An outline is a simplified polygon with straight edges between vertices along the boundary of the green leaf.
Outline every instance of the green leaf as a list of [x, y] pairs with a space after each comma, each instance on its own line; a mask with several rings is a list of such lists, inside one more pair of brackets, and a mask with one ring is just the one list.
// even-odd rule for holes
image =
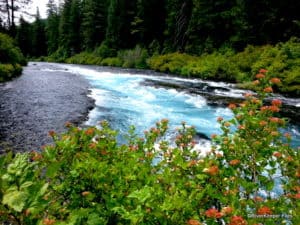
[[13, 192], [9, 192], [5, 194], [4, 194], [3, 198], [2, 203], [9, 206], [11, 208], [18, 212], [21, 212], [23, 209], [25, 205], [27, 198], [26, 194], [24, 192], [16, 191], [11, 191]]
[[146, 185], [143, 189], [132, 192], [130, 195], [127, 196], [130, 198], [136, 198], [138, 199], [140, 203], [144, 203], [147, 199], [151, 198], [152, 194], [153, 188], [147, 186]]

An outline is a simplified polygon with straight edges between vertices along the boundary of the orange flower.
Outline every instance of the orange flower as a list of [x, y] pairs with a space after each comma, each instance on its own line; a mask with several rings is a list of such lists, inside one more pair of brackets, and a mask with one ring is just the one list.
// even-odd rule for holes
[[35, 151], [33, 151], [31, 152], [32, 156], [31, 158], [33, 161], [37, 161], [43, 158], [41, 154]]
[[214, 139], [218, 136], [216, 134], [212, 134], [211, 137], [213, 139]]
[[55, 131], [51, 130], [48, 132], [49, 136], [54, 137], [56, 135]]
[[56, 221], [53, 219], [46, 218], [43, 220], [43, 224], [46, 225], [53, 225]]
[[245, 126], [241, 125], [240, 126], [239, 124], [238, 129], [243, 130], [245, 130]]
[[229, 104], [228, 108], [233, 110], [234, 108], [235, 110], [236, 106], [234, 103], [230, 103], [232, 104]]
[[236, 159], [232, 160], [228, 163], [233, 166], [234, 166], [239, 164], [240, 162], [240, 160]]
[[252, 97], [254, 95], [250, 93], [246, 93], [245, 92], [244, 97], [249, 98], [247, 97]]
[[221, 211], [222, 214], [225, 215], [231, 214], [233, 211], [234, 210], [230, 207], [223, 207]]
[[229, 225], [247, 225], [247, 222], [240, 216], [233, 216], [230, 221]]
[[223, 118], [222, 117], [218, 117], [217, 120], [219, 122], [223, 121]]
[[270, 81], [271, 83], [276, 84], [280, 84], [281, 82], [282, 81], [278, 78], [271, 78]]
[[267, 70], [262, 68], [262, 69], [259, 70], [259, 73], [267, 73], [269, 71]]
[[292, 138], [291, 137], [291, 134], [289, 133], [285, 133], [284, 136], [288, 139]]
[[90, 194], [90, 192], [89, 191], [85, 191], [80, 194], [85, 197], [86, 196]]
[[260, 121], [259, 123], [260, 127], [261, 125], [262, 127], [267, 125], [268, 123], [265, 121]]
[[300, 193], [298, 193], [294, 195], [295, 200], [296, 199], [300, 199]]
[[279, 158], [283, 155], [279, 152], [274, 152], [273, 155], [274, 156], [277, 158]]
[[207, 216], [205, 217], [212, 218], [221, 218], [222, 216], [222, 215], [217, 209], [213, 208], [206, 210], [205, 215]]
[[270, 208], [266, 206], [264, 206], [262, 207], [257, 210], [257, 214], [260, 215], [272, 215], [272, 212]]
[[259, 80], [255, 80], [251, 83], [253, 83], [253, 85], [259, 85], [260, 83], [260, 81]]
[[255, 76], [257, 79], [261, 79], [265, 77], [265, 75], [261, 73], [260, 73]]
[[201, 225], [201, 224], [198, 220], [192, 219], [191, 219], [187, 221], [187, 224], [190, 225]]
[[279, 123], [280, 122], [280, 118], [275, 117], [271, 117], [270, 119], [269, 117], [270, 122], [275, 123]]
[[280, 110], [277, 106], [273, 105], [268, 107], [270, 111], [275, 112], [279, 112]]
[[272, 87], [267, 87], [262, 90], [267, 93], [272, 93], [273, 91]]
[[191, 160], [190, 162], [189, 160], [188, 167], [191, 167], [197, 165], [197, 161], [195, 160]]
[[226, 127], [230, 127], [231, 126], [230, 122], [225, 122], [224, 125]]
[[272, 105], [277, 106], [281, 106], [282, 105], [282, 101], [278, 99], [274, 99], [273, 101], [272, 99]]
[[85, 134], [89, 136], [92, 135], [94, 135], [95, 129], [93, 128], [87, 128], [89, 129], [85, 130]]
[[68, 121], [65, 123], [65, 127], [69, 128], [72, 127], [72, 123]]
[[262, 202], [263, 200], [263, 198], [258, 196], [256, 196], [252, 199], [256, 202]]
[[212, 166], [208, 168], [204, 168], [203, 172], [208, 174], [212, 176], [214, 176], [218, 174], [219, 170], [218, 166]]

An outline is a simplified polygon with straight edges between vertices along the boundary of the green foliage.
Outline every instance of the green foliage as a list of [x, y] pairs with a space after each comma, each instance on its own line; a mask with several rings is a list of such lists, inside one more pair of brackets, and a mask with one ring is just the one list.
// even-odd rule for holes
[[109, 57], [104, 59], [103, 59], [101, 63], [101, 65], [106, 66], [110, 66], [121, 67], [123, 65], [123, 61], [120, 58], [116, 57]]
[[112, 57], [116, 56], [116, 53], [114, 49], [109, 48], [106, 42], [102, 42], [101, 45], [94, 50], [94, 54], [102, 58], [105, 58]]
[[95, 56], [95, 54], [87, 52], [82, 52], [82, 53], [72, 56], [72, 57], [65, 60], [66, 63], [77, 64], [94, 65], [101, 65], [102, 58], [100, 57]]
[[[269, 92], [268, 88], [273, 83], [265, 76], [267, 72], [262, 70], [259, 80], [261, 92], [255, 97], [247, 93], [245, 102], [239, 107], [233, 104], [229, 106], [233, 111], [234, 117], [228, 121], [218, 118], [223, 134], [212, 136], [213, 145], [210, 152], [205, 155], [200, 156], [194, 140], [195, 130], [183, 122], [172, 145], [164, 136], [168, 130], [168, 122], [165, 118], [144, 134], [142, 138], [136, 135], [134, 127], [130, 128], [127, 135], [127, 144], [119, 145], [117, 141], [117, 132], [111, 129], [106, 121], [101, 122], [101, 128], [92, 127], [81, 129], [66, 123], [69, 131], [60, 135], [52, 131], [48, 133], [54, 139], [54, 145], [44, 147], [41, 153], [35, 152], [13, 155], [9, 154], [0, 157], [0, 222], [24, 224], [157, 224], [252, 224], [263, 223], [267, 225], [274, 225], [274, 216], [280, 224], [286, 221], [292, 224], [299, 224], [299, 202], [300, 186], [299, 182], [300, 170], [300, 156], [298, 151], [290, 146], [291, 140], [290, 134], [281, 134], [280, 129], [285, 126], [286, 121], [275, 116], [281, 105], [281, 100], [275, 100], [269, 105], [263, 105], [263, 101]], [[272, 193], [275, 186], [281, 190], [275, 197]]]
[[147, 68], [146, 59], [149, 57], [146, 49], [142, 49], [141, 47], [137, 45], [134, 49], [130, 50], [126, 50], [118, 52], [118, 58], [119, 58], [124, 62], [122, 66], [122, 67], [129, 68], [134, 68], [143, 69]]
[[7, 35], [0, 33], [0, 82], [8, 80], [22, 73], [22, 69], [21, 65], [26, 65], [26, 61], [24, 57], [19, 48], [15, 46], [13, 39], [11, 38]]

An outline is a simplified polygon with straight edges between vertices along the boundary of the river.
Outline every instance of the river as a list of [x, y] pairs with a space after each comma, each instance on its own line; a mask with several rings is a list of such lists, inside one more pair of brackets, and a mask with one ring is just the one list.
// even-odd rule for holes
[[[195, 79], [185, 79], [172, 76], [161, 76], [161, 74], [150, 71], [144, 71], [121, 69], [105, 67], [73, 65], [49, 63], [29, 63], [21, 77], [13, 81], [0, 85], [1, 98], [0, 103], [0, 139], [2, 143], [0, 150], [4, 151], [4, 146], [17, 149], [18, 151], [36, 149], [41, 145], [51, 143], [47, 134], [48, 130], [64, 131], [63, 122], [70, 121], [80, 125], [96, 125], [102, 120], [108, 120], [112, 128], [118, 130], [120, 134], [120, 141], [124, 141], [121, 135], [126, 133], [131, 125], [135, 125], [138, 134], [143, 136], [143, 131], [148, 129], [161, 119], [166, 118], [170, 120], [171, 130], [175, 130], [184, 121], [188, 124], [194, 126], [201, 137], [209, 137], [214, 133], [222, 133], [216, 118], [220, 116], [228, 119], [232, 117], [231, 111], [224, 106], [224, 102], [242, 98], [245, 91], [237, 89], [231, 84], [220, 82], [212, 82]], [[287, 129], [293, 136], [295, 146], [300, 146], [300, 137], [299, 126], [291, 124]], [[300, 110], [300, 99], [290, 99], [281, 97], [284, 101]], [[90, 111], [91, 107], [94, 101], [94, 108]], [[17, 148], [13, 146], [17, 143]]]

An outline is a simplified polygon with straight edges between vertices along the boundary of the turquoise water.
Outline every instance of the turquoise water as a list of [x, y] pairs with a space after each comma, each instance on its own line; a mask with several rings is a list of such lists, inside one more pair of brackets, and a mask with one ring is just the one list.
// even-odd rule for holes
[[[143, 135], [143, 132], [154, 126], [156, 122], [164, 118], [169, 119], [171, 128], [174, 131], [184, 121], [189, 125], [195, 126], [197, 132], [202, 133], [209, 137], [213, 134], [220, 134], [221, 132], [217, 119], [219, 117], [226, 119], [232, 118], [233, 114], [229, 109], [222, 107], [213, 107], [208, 105], [205, 98], [198, 95], [195, 95], [174, 89], [170, 88], [161, 88], [143, 85], [144, 79], [157, 80], [175, 80], [178, 82], [202, 82], [198, 80], [181, 79], [172, 77], [167, 78], [163, 77], [114, 71], [106, 72], [97, 67], [86, 67], [71, 65], [64, 65], [70, 72], [84, 76], [91, 83], [91, 97], [95, 99], [96, 107], [90, 112], [88, 121], [85, 123], [88, 125], [96, 125], [102, 120], [108, 120], [112, 128], [118, 130], [120, 134], [126, 133], [131, 125], [135, 125], [138, 134]], [[226, 87], [231, 90], [225, 95], [233, 97], [241, 97], [244, 91], [235, 89], [228, 84], [224, 83], [210, 82], [209, 85], [214, 86]], [[299, 127], [295, 126], [289, 126], [288, 130], [292, 133], [295, 146], [300, 146], [300, 136]]]

